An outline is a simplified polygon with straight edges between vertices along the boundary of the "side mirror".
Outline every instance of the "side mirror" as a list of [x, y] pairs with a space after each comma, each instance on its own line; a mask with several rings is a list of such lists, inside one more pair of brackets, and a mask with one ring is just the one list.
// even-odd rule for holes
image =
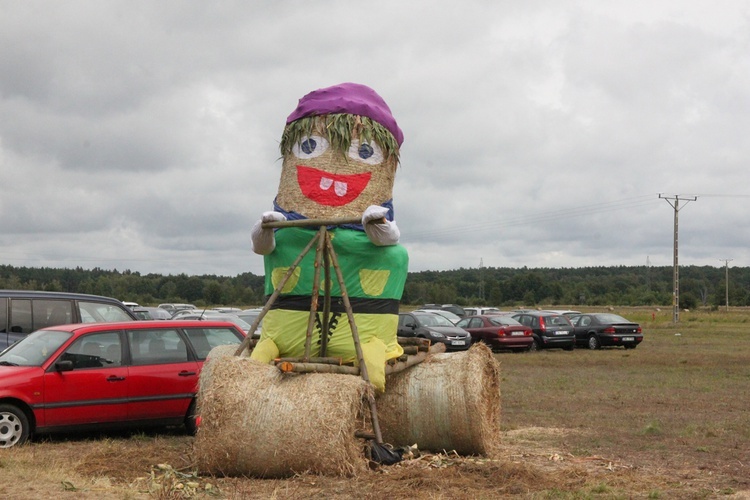
[[61, 360], [55, 363], [55, 370], [59, 372], [72, 371], [74, 367], [73, 361], [69, 360]]

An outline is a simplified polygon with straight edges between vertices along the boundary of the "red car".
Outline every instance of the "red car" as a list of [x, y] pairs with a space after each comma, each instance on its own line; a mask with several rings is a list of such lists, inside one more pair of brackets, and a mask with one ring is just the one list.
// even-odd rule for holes
[[200, 370], [209, 351], [218, 345], [239, 344], [246, 336], [235, 324], [222, 321], [161, 321], [71, 324], [37, 330], [0, 353], [0, 446], [5, 448], [24, 443], [32, 434], [58, 431], [154, 425], [185, 425], [189, 432], [195, 431], [195, 398]]
[[480, 315], [463, 318], [455, 325], [468, 331], [471, 335], [473, 342], [483, 342], [493, 350], [512, 350], [517, 351], [530, 350], [533, 343], [532, 329], [507, 316], [503, 315]]

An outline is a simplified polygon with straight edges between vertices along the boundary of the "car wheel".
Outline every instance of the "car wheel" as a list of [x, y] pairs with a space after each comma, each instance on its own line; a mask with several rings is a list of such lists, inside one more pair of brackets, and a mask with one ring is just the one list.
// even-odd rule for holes
[[13, 446], [24, 444], [28, 440], [30, 432], [30, 426], [27, 415], [17, 406], [6, 404], [0, 405], [0, 448], [9, 448]]
[[185, 419], [185, 426], [189, 434], [195, 435], [197, 430], [196, 418], [197, 420], [196, 409], [196, 401], [197, 400], [193, 399], [189, 406]]
[[601, 345], [599, 340], [596, 335], [591, 335], [588, 340], [588, 345], [589, 349], [594, 350], [600, 349]]
[[530, 351], [539, 351], [541, 347], [538, 339], [534, 338], [533, 342], [532, 343], [528, 349]]

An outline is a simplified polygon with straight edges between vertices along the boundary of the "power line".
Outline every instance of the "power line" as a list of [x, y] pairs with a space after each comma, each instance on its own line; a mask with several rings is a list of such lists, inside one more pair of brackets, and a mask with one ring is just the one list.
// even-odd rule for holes
[[594, 214], [619, 210], [653, 204], [652, 194], [637, 197], [598, 203], [540, 213], [516, 218], [484, 220], [461, 226], [427, 230], [419, 232], [410, 231], [406, 237], [416, 237], [424, 235], [436, 236], [443, 235], [449, 235], [472, 232], [481, 229], [491, 229], [525, 225]]

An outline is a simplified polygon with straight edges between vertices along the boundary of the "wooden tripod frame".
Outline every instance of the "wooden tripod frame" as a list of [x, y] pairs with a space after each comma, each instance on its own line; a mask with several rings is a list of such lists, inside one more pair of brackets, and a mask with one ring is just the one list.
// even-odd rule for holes
[[[278, 284], [262, 310], [251, 326], [250, 332], [254, 332], [265, 315], [275, 302], [296, 268], [311, 249], [316, 244], [313, 285], [311, 305], [306, 334], [303, 362], [310, 362], [312, 335], [317, 315], [320, 290], [321, 267], [324, 275], [323, 312], [320, 355], [315, 361], [321, 362], [321, 358], [325, 359], [329, 332], [328, 318], [331, 307], [331, 267], [333, 267], [340, 289], [351, 331], [361, 378], [370, 384], [370, 381], [352, 308], [336, 253], [333, 247], [327, 227], [351, 224], [361, 224], [361, 219], [334, 219], [330, 220], [312, 219], [284, 221], [263, 223], [262, 228], [305, 227], [320, 227], [318, 231], [294, 261]], [[378, 420], [374, 392], [369, 388], [367, 394], [375, 442], [379, 444], [383, 444], [382, 435]], [[249, 346], [253, 338], [251, 333], [240, 345], [234, 355], [239, 356]]]

